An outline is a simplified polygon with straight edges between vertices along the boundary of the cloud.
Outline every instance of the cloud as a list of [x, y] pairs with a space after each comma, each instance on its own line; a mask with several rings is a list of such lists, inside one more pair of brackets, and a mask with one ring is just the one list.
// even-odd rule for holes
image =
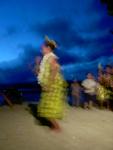
[[46, 23], [42, 24], [36, 24], [31, 28], [32, 32], [36, 33], [36, 34], [44, 37], [44, 35], [47, 35], [55, 39], [56, 39], [56, 41], [62, 45], [62, 47], [69, 50], [71, 48], [77, 45], [79, 45], [83, 46], [88, 44], [89, 42], [90, 41], [86, 40], [80, 36], [78, 32], [74, 29], [73, 25], [73, 21], [69, 19], [70, 20], [68, 20], [64, 18], [55, 18], [51, 20], [48, 20]]
[[[70, 19], [60, 18], [55, 18], [46, 22], [42, 24], [36, 24], [32, 27], [32, 31], [39, 36], [39, 35], [44, 37], [46, 34], [57, 41], [59, 45], [59, 48], [61, 60], [64, 64], [66, 62], [66, 58], [69, 58], [67, 59], [67, 63], [69, 63], [79, 61], [87, 61], [96, 59], [102, 56], [110, 56], [112, 52], [111, 52], [113, 40], [113, 38], [112, 33], [110, 36], [110, 25], [111, 23], [109, 17], [108, 17], [103, 14], [94, 12], [93, 19], [89, 18], [89, 20], [86, 20], [82, 26], [83, 30], [77, 30], [75, 25], [76, 23]], [[84, 24], [88, 24], [88, 28], [84, 25]], [[105, 16], [105, 20], [104, 17], [104, 15]], [[108, 23], [106, 21], [107, 19]], [[79, 24], [81, 27], [80, 23]]]
[[10, 38], [14, 36], [17, 36], [19, 33], [19, 28], [18, 28], [15, 26], [9, 26], [5, 28], [6, 29], [2, 31], [0, 37], [1, 39], [10, 37]]
[[26, 45], [19, 45], [18, 47], [23, 50], [21, 54], [20, 53], [19, 58], [21, 58], [21, 63], [23, 60], [24, 64], [26, 62], [32, 61], [37, 55], [41, 55], [40, 50], [40, 48], [36, 47], [32, 46], [34, 45], [28, 44]]
[[17, 29], [16, 27], [12, 26], [11, 26], [7, 28], [6, 33], [6, 34], [10, 36], [16, 34], [18, 30]]
[[31, 46], [33, 45], [27, 44], [29, 45], [22, 45], [20, 46], [19, 44], [19, 48], [21, 48], [23, 50], [21, 54], [19, 55], [17, 59], [10, 61], [6, 62], [2, 62], [0, 65], [0, 83], [21, 83], [26, 82], [35, 81], [35, 78], [33, 74], [31, 69], [33, 68], [29, 68], [30, 64], [33, 64], [35, 57], [40, 54], [38, 50], [37, 50], [38, 48]]
[[[30, 26], [30, 30], [33, 34], [29, 33], [24, 33], [27, 35], [21, 34], [16, 40], [15, 36], [19, 33], [19, 29], [15, 26], [8, 26], [3, 33], [3, 37], [7, 37], [9, 38], [4, 40], [8, 43], [19, 41], [21, 43], [25, 43], [29, 41], [33, 43], [34, 37], [34, 33], [38, 38], [38, 44], [42, 39], [46, 34], [51, 38], [55, 39], [58, 44], [58, 48], [55, 53], [59, 56], [59, 61], [62, 66], [63, 72], [67, 79], [71, 79], [74, 74], [82, 79], [87, 71], [91, 71], [96, 72], [98, 62], [102, 62], [104, 64], [110, 63], [113, 58], [110, 56], [113, 54], [112, 51], [113, 36], [110, 31], [113, 29], [113, 22], [111, 17], [107, 16], [106, 11], [100, 4], [99, 0], [81, 0], [77, 1], [69, 0], [58, 0], [52, 1], [54, 0], [48, 0], [48, 3], [44, 3], [40, 0], [37, 2], [34, 0], [33, 1], [29, 0], [28, 5], [24, 2], [23, 11], [24, 13], [24, 7], [28, 13], [23, 15], [23, 13], [19, 11], [17, 14], [19, 13], [21, 17], [24, 18], [21, 23], [21, 27], [25, 30], [26, 27]], [[34, 80], [36, 80], [28, 66], [29, 64], [33, 62], [34, 58], [38, 55], [40, 55], [39, 48], [34, 46], [30, 44], [24, 45], [23, 44], [18, 46], [16, 51], [20, 50], [21, 52], [18, 57], [14, 60], [0, 63], [0, 82], [28, 82]], [[21, 21], [15, 16], [11, 15], [11, 19], [16, 18], [15, 21], [17, 25], [17, 20]], [[16, 1], [13, 5], [17, 9]], [[23, 3], [22, 1], [18, 4]], [[29, 32], [29, 30], [26, 31]], [[9, 46], [9, 52], [10, 52]]]
[[[76, 53], [72, 52], [74, 51], [70, 49], [70, 51], [60, 51], [60, 49], [59, 48], [56, 52], [59, 57], [59, 61], [62, 65], [62, 71], [66, 79], [74, 79], [83, 80], [88, 72], [91, 72], [96, 73], [98, 63], [102, 63], [104, 65], [108, 63], [113, 63], [113, 57], [108, 56], [104, 57], [103, 55], [99, 55], [98, 57], [92, 58], [90, 58], [96, 56], [92, 54], [92, 50], [90, 50], [90, 53], [88, 48], [85, 52], [83, 49], [80, 50], [78, 46], [78, 51], [76, 48]], [[12, 61], [8, 62], [4, 62], [1, 64], [0, 65], [0, 83], [8, 83], [29, 82], [36, 81], [36, 79], [29, 67], [29, 64], [32, 64], [34, 60], [37, 55], [40, 55], [39, 48], [37, 47], [35, 47], [29, 44], [25, 45], [18, 45], [20, 46], [18, 47], [22, 49], [22, 53], [18, 56], [18, 58]], [[82, 61], [83, 58], [87, 58], [89, 55], [89, 58]], [[81, 50], [82, 52], [83, 55], [83, 51], [86, 53], [84, 53], [83, 57], [81, 54]], [[97, 57], [96, 51], [94, 53]], [[105, 52], [106, 51], [102, 52], [105, 53]], [[106, 53], [107, 55], [107, 50]]]
[[97, 77], [98, 65], [100, 62], [104, 68], [107, 64], [109, 64], [113, 65], [113, 56], [109, 57], [101, 56], [101, 57], [92, 61], [84, 62], [73, 64], [74, 63], [70, 64], [67, 64], [62, 66], [62, 73], [63, 73], [65, 78], [68, 80], [76, 80], [74, 79], [79, 80], [83, 80], [89, 72], [94, 74], [95, 76], [96, 77]]
[[59, 58], [59, 62], [61, 65], [65, 64], [76, 63], [80, 60], [79, 59], [77, 56], [73, 55], [74, 54], [67, 51], [60, 49], [62, 50], [58, 50], [55, 52]]

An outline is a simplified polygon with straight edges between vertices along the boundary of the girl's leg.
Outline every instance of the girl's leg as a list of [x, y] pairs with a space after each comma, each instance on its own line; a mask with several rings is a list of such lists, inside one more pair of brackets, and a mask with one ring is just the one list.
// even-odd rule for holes
[[58, 123], [55, 119], [49, 119], [50, 123], [51, 121], [52, 127], [51, 129], [55, 131], [61, 131], [61, 128]]

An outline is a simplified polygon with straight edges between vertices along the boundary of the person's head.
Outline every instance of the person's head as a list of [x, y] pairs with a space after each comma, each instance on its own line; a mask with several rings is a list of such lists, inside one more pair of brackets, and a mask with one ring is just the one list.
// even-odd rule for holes
[[54, 51], [54, 50], [57, 46], [55, 41], [51, 40], [47, 37], [45, 37], [45, 41], [43, 45], [42, 46], [42, 51], [43, 55], [47, 54]]
[[75, 85], [79, 85], [79, 84], [75, 79], [73, 83]]
[[94, 78], [93, 74], [89, 73], [87, 75], [87, 79], [94, 79]]
[[111, 74], [112, 68], [110, 65], [107, 65], [105, 71], [106, 73]]

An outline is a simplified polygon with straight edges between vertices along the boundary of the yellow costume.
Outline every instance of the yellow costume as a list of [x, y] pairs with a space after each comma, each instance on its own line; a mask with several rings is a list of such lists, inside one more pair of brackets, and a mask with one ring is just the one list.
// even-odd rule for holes
[[39, 80], [40, 84], [42, 88], [42, 92], [40, 101], [38, 107], [38, 113], [40, 117], [43, 117], [53, 119], [61, 119], [63, 116], [63, 112], [65, 100], [66, 93], [65, 90], [66, 89], [65, 87], [66, 83], [64, 81], [62, 76], [60, 72], [60, 69], [57, 73], [54, 79], [54, 81], [52, 81], [52, 85], [51, 83], [50, 76], [51, 78], [51, 69], [50, 62], [53, 58], [57, 59], [57, 57], [54, 53], [50, 52], [51, 53], [47, 54], [44, 56], [40, 66]]
[[103, 86], [99, 84], [97, 90], [97, 100], [101, 101], [105, 102], [103, 101], [109, 100], [111, 96], [111, 92], [108, 90]]

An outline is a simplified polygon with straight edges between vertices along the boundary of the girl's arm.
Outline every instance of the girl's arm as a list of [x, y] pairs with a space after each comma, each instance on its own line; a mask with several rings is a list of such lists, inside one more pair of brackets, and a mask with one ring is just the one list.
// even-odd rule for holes
[[50, 81], [52, 81], [53, 82], [56, 76], [59, 71], [60, 67], [56, 59], [55, 58], [51, 58], [50, 62], [51, 70], [50, 77]]
[[51, 85], [54, 84], [54, 80], [56, 76], [58, 71], [59, 71], [59, 66], [56, 59], [55, 58], [51, 58], [49, 61], [50, 65], [50, 77], [48, 79], [48, 85], [45, 85], [43, 88], [43, 90], [48, 91], [51, 89]]

